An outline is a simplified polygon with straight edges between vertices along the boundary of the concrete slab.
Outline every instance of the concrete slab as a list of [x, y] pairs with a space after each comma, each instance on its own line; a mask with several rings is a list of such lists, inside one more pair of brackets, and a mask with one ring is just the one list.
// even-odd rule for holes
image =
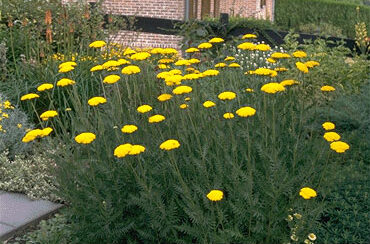
[[3, 236], [4, 236], [11, 232], [15, 230], [15, 227], [14, 226], [10, 226], [2, 223], [0, 223], [0, 237]]
[[[54, 203], [44, 200], [38, 200], [34, 201], [29, 199], [25, 195], [16, 193], [4, 193], [0, 195], [0, 223], [9, 227], [14, 226], [14, 229], [9, 231], [9, 229], [5, 235], [0, 234], [0, 240], [10, 236], [12, 233], [23, 229], [27, 226], [36, 222], [56, 211], [64, 205]], [[8, 228], [4, 227], [4, 232]]]
[[0, 195], [6, 193], [5, 191], [0, 190]]

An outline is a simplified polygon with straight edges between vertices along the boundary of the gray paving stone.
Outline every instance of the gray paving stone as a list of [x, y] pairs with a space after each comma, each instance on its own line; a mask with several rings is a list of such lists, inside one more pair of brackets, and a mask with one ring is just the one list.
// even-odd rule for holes
[[4, 236], [8, 235], [10, 233], [16, 229], [14, 226], [10, 226], [2, 223], [0, 223], [0, 239], [1, 241], [1, 237]]
[[47, 201], [43, 200], [39, 200], [33, 201], [28, 198], [24, 195], [15, 193], [6, 193], [0, 195], [0, 222], [4, 223], [8, 225], [17, 227], [18, 228], [28, 224], [56, 210], [62, 206], [61, 204], [57, 204]]
[[0, 190], [0, 195], [6, 193], [5, 191]]

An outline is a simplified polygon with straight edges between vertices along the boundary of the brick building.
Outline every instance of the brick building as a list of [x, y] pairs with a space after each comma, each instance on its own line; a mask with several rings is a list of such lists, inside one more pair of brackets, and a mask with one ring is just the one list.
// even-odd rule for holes
[[[105, 0], [103, 6], [106, 12], [112, 14], [158, 18], [174, 20], [202, 19], [207, 16], [214, 17], [218, 17], [220, 13], [227, 13], [231, 16], [250, 17], [274, 20], [274, 4], [275, 0]], [[114, 37], [114, 41], [124, 43], [136, 47], [169, 47], [178, 48], [178, 43], [182, 37], [171, 35], [165, 35], [141, 32], [121, 31], [118, 35]], [[87, 0], [91, 2], [95, 0]]]

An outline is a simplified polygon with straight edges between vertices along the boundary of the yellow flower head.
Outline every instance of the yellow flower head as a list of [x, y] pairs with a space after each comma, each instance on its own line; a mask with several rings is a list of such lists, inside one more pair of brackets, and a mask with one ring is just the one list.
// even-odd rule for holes
[[236, 98], [236, 93], [230, 91], [227, 91], [220, 93], [218, 96], [219, 99], [222, 100], [231, 100]]
[[316, 236], [314, 233], [310, 233], [308, 236], [308, 237], [311, 241], [315, 241], [317, 237]]
[[19, 123], [17, 125], [18, 128], [22, 128], [23, 125]]
[[37, 88], [37, 89], [39, 92], [51, 89], [54, 87], [53, 84], [47, 83], [46, 83], [39, 85]]
[[134, 132], [138, 129], [138, 127], [134, 125], [124, 125], [121, 129], [122, 133], [130, 134]]
[[75, 141], [80, 144], [89, 144], [95, 140], [96, 139], [96, 135], [93, 133], [89, 132], [85, 132], [80, 134], [75, 137]]
[[140, 145], [132, 145], [131, 150], [127, 153], [130, 155], [137, 155], [145, 151], [147, 149], [144, 146]]
[[2, 113], [2, 117], [7, 118], [9, 118], [9, 115], [6, 113]]
[[330, 148], [338, 153], [343, 153], [351, 147], [346, 143], [341, 141], [335, 141], [330, 144]]
[[218, 190], [212, 190], [207, 194], [207, 198], [211, 201], [219, 201], [223, 199], [224, 193], [222, 191]]
[[158, 63], [161, 64], [167, 64], [172, 63], [175, 61], [173, 59], [165, 58], [158, 60]]
[[195, 58], [191, 58], [193, 59], [189, 59], [188, 62], [191, 64], [196, 64], [200, 63], [200, 60]]
[[276, 53], [272, 53], [270, 57], [275, 59], [290, 58], [292, 57], [288, 54], [287, 53], [275, 52]]
[[215, 64], [215, 68], [220, 68], [225, 67], [228, 65], [225, 63], [221, 63], [223, 62]]
[[107, 102], [106, 98], [102, 97], [93, 97], [88, 100], [88, 104], [91, 106], [96, 106], [100, 104], [103, 104]]
[[322, 127], [326, 130], [331, 130], [335, 129], [335, 124], [331, 122], [324, 122], [322, 125]]
[[317, 195], [316, 191], [308, 187], [305, 187], [301, 189], [299, 195], [303, 197], [305, 200], [306, 198], [306, 200], [317, 196]]
[[279, 83], [281, 84], [281, 85], [285, 87], [286, 86], [290, 86], [295, 84], [299, 84], [300, 83], [294, 80], [285, 80]]
[[278, 92], [285, 91], [285, 87], [282, 85], [278, 83], [273, 82], [271, 83], [266, 84], [261, 87], [261, 91], [265, 92], [266, 93], [274, 94]]
[[24, 94], [21, 98], [21, 101], [35, 99], [35, 98], [39, 98], [39, 95], [34, 93], [30, 93], [25, 95]]
[[210, 76], [215, 76], [219, 75], [219, 71], [218, 70], [211, 69], [204, 71], [203, 73], [202, 71], [202, 75], [203, 77]]
[[307, 57], [307, 54], [303, 51], [297, 51], [293, 53], [293, 56], [297, 58], [302, 58]]
[[167, 93], [163, 94], [162, 94], [157, 97], [158, 100], [162, 102], [169, 100], [173, 97], [172, 96], [171, 94], [165, 94]]
[[106, 42], [104, 41], [95, 41], [89, 44], [90, 49], [91, 48], [100, 48], [106, 46]]
[[163, 64], [159, 64], [157, 67], [160, 69], [168, 69], [171, 67], [169, 65]]
[[129, 154], [133, 146], [134, 145], [132, 145], [128, 143], [127, 144], [123, 144], [118, 146], [118, 147], [115, 148], [114, 152], [114, 156], [118, 157], [119, 158], [125, 157], [125, 156]]
[[216, 37], [214, 38], [213, 38], [207, 42], [211, 43], [220, 43], [224, 42], [224, 39]]
[[151, 54], [147, 52], [140, 52], [133, 54], [130, 58], [130, 59], [139, 61], [144, 60], [151, 56]]
[[197, 48], [192, 47], [185, 50], [186, 53], [190, 53], [199, 52], [199, 49]]
[[225, 119], [231, 119], [235, 117], [233, 113], [227, 112], [228, 113], [224, 113], [223, 116]]
[[30, 142], [34, 140], [42, 134], [42, 130], [38, 129], [36, 129], [28, 131], [22, 139], [22, 142], [26, 143]]
[[47, 127], [41, 130], [39, 135], [41, 138], [49, 135], [53, 130], [51, 127]]
[[308, 73], [308, 69], [306, 65], [304, 63], [300, 62], [296, 62], [296, 65], [297, 69], [304, 73]]
[[152, 110], [152, 107], [148, 105], [142, 105], [138, 107], [137, 110], [139, 113], [146, 113]]
[[54, 117], [58, 115], [57, 111], [53, 110], [51, 110], [43, 112], [40, 116], [41, 119], [45, 121], [49, 119], [50, 118]]
[[235, 58], [231, 56], [228, 56], [223, 60], [227, 61], [231, 61], [235, 60]]
[[198, 48], [201, 49], [208, 49], [212, 47], [212, 44], [207, 42], [203, 43], [202, 43], [198, 45]]
[[205, 101], [203, 104], [204, 107], [207, 108], [213, 107], [217, 105], [212, 101]]
[[276, 63], [276, 60], [272, 58], [267, 58], [266, 61], [270, 63]]
[[103, 69], [107, 69], [117, 67], [121, 65], [121, 63], [115, 60], [110, 60], [106, 61], [106, 62], [102, 64]]
[[122, 74], [126, 74], [128, 75], [140, 73], [141, 71], [139, 67], [135, 65], [131, 65], [124, 67], [121, 71]]
[[69, 61], [61, 63], [58, 67], [60, 69], [67, 66], [73, 66], [73, 67], [77, 66], [77, 63], [73, 61]]
[[179, 86], [174, 89], [173, 89], [172, 93], [177, 95], [186, 94], [192, 92], [192, 87], [183, 85], [184, 86]]
[[187, 66], [191, 65], [190, 61], [186, 59], [180, 59], [182, 60], [178, 60], [177, 63], [176, 61], [174, 65], [179, 66]]
[[305, 65], [309, 68], [312, 68], [316, 66], [320, 65], [320, 63], [316, 61], [307, 61], [306, 63], [305, 61]]
[[188, 105], [186, 104], [182, 104], [179, 106], [181, 109], [185, 109], [188, 108]]
[[180, 147], [180, 145], [179, 141], [178, 141], [174, 139], [171, 139], [167, 140], [165, 142], [161, 143], [160, 148], [160, 149], [170, 151], [168, 150], [172, 150]]
[[326, 141], [331, 142], [340, 140], [341, 136], [335, 132], [327, 132], [323, 135], [325, 136], [323, 136]]
[[335, 88], [332, 86], [326, 85], [321, 87], [321, 91], [328, 92], [335, 91]]
[[271, 47], [269, 45], [265, 44], [259, 44], [255, 46], [255, 49], [258, 50], [263, 51], [267, 51], [271, 50]]
[[246, 88], [245, 91], [251, 93], [255, 91], [251, 88]]
[[61, 79], [57, 82], [57, 86], [62, 87], [72, 85], [76, 84], [75, 83], [75, 81], [67, 78], [63, 78]]
[[238, 63], [232, 63], [227, 66], [229, 67], [237, 68], [241, 67]]
[[116, 82], [120, 80], [120, 76], [118, 75], [112, 74], [114, 75], [109, 75], [104, 78], [103, 83], [110, 84], [116, 83]]
[[180, 85], [182, 80], [183, 80], [183, 76], [179, 75], [172, 75], [170, 74], [168, 75], [164, 78], [165, 80], [166, 85], [169, 86]]
[[236, 112], [237, 115], [241, 117], [247, 117], [255, 115], [256, 111], [254, 108], [250, 107], [243, 107], [239, 108]]
[[74, 66], [63, 66], [57, 71], [60, 73], [66, 73], [70, 71], [74, 70]]
[[93, 66], [90, 70], [92, 72], [103, 70], [105, 68], [101, 65], [95, 65], [97, 66]]
[[148, 118], [148, 122], [151, 123], [157, 123], [161, 122], [165, 120], [165, 116], [157, 114], [155, 115], [154, 115]]
[[249, 42], [245, 42], [240, 44], [236, 47], [239, 49], [246, 50], [255, 50], [256, 46], [254, 43]]
[[253, 34], [246, 34], [242, 36], [242, 39], [253, 39], [257, 38], [257, 35]]

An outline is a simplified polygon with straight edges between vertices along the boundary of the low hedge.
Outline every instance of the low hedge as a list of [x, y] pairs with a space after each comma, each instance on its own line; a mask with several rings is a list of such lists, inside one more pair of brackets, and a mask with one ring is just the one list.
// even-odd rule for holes
[[[275, 23], [285, 29], [295, 28], [297, 31], [301, 25], [310, 24], [314, 24], [319, 25], [323, 23], [329, 24], [341, 28], [343, 32], [343, 34], [350, 38], [355, 38], [355, 25], [358, 21], [368, 23], [370, 23], [370, 6], [361, 5], [361, 6], [354, 3], [329, 0], [281, 0], [276, 1], [275, 14]], [[370, 30], [368, 25], [368, 27], [368, 33]]]

